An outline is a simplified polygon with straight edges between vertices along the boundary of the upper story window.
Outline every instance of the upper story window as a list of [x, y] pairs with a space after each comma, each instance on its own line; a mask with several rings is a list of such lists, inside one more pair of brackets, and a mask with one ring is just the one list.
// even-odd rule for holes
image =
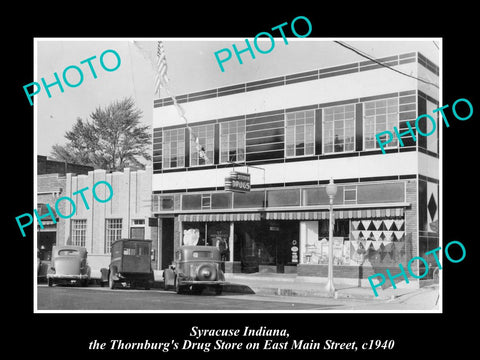
[[355, 149], [355, 105], [351, 105], [331, 107], [324, 109], [324, 117], [323, 124], [324, 128], [323, 135], [324, 153], [352, 151]]
[[191, 128], [193, 133], [198, 139], [198, 144], [194, 140], [194, 136], [190, 136], [190, 166], [195, 166], [213, 164], [214, 158], [214, 124], [205, 125], [195, 126]]
[[170, 168], [185, 167], [185, 131], [184, 127], [179, 129], [163, 130], [163, 145], [162, 158], [163, 168]]
[[314, 110], [308, 110], [306, 111], [302, 111], [290, 113], [287, 113], [286, 120], [286, 157], [302, 156], [314, 154]]
[[220, 124], [220, 163], [231, 162], [241, 162], [245, 161], [245, 120], [238, 120], [232, 121], [224, 122]]
[[[399, 112], [398, 97], [388, 99], [377, 100], [364, 103], [364, 149], [371, 149], [380, 148], [380, 147], [375, 135], [386, 130], [393, 132], [393, 127], [399, 127]], [[398, 143], [398, 139], [394, 136], [391, 142], [383, 146], [386, 147], [396, 147]], [[386, 134], [381, 137], [382, 142], [386, 142]]]

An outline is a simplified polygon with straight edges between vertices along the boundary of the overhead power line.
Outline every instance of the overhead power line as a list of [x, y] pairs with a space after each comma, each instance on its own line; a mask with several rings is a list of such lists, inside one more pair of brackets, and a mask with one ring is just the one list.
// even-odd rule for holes
[[415, 79], [422, 82], [433, 86], [437, 88], [439, 88], [439, 86], [427, 80], [420, 78], [414, 76], [403, 72], [390, 66], [383, 63], [377, 60], [371, 56], [359, 50], [348, 44], [338, 41], [333, 41], [336, 43], [343, 47], [344, 47], [369, 60], [374, 62], [388, 69], [398, 73], [405, 76]]

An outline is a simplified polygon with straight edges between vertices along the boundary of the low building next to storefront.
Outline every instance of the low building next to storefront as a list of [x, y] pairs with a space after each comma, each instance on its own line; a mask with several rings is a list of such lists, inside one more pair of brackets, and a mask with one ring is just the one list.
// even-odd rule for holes
[[[165, 98], [154, 101], [153, 138], [152, 214], [159, 219], [160, 269], [169, 265], [176, 249], [188, 239], [202, 245], [214, 245], [222, 238], [227, 242], [229, 252], [226, 264], [227, 272], [260, 272], [295, 273], [301, 276], [327, 276], [329, 212], [329, 202], [325, 187], [331, 177], [339, 187], [334, 202], [334, 277], [362, 279], [388, 268], [397, 273], [399, 265], [438, 246], [439, 144], [437, 133], [413, 140], [411, 134], [402, 136], [404, 147], [399, 146], [397, 138], [389, 143], [383, 155], [374, 135], [397, 126], [400, 132], [408, 131], [407, 120], [413, 124], [418, 115], [432, 112], [439, 104], [439, 88], [418, 79], [438, 84], [439, 67], [419, 53], [414, 52], [378, 59], [385, 67], [371, 61], [363, 61], [183, 95], [177, 98], [189, 120], [190, 130], [179, 116], [171, 98]], [[245, 193], [225, 191], [225, 181], [233, 170], [250, 174], [251, 189]], [[433, 124], [420, 122], [425, 134]], [[191, 132], [197, 137], [199, 146], [194, 142]], [[410, 75], [406, 76], [391, 69]]]
[[[99, 276], [100, 268], [108, 268], [110, 261], [110, 252], [111, 244], [116, 240], [123, 238], [151, 239], [154, 252], [152, 256], [152, 265], [154, 269], [158, 269], [158, 246], [157, 219], [151, 217], [151, 196], [152, 166], [146, 166], [145, 170], [132, 171], [128, 168], [121, 172], [109, 172], [102, 170], [89, 171], [88, 174], [76, 176], [71, 174], [66, 174], [64, 196], [71, 198], [75, 203], [76, 208], [73, 215], [69, 218], [60, 220], [57, 245], [73, 245], [86, 247], [88, 254], [88, 262], [95, 277]], [[106, 181], [112, 187], [113, 195], [109, 201], [103, 203], [95, 200], [92, 190], [93, 186], [100, 181]], [[96, 194], [99, 199], [106, 199], [110, 196], [108, 187], [101, 185], [96, 188]], [[72, 213], [72, 207], [69, 201], [62, 201], [59, 209], [65, 217]], [[74, 195], [74, 193], [85, 188], [89, 189]], [[81, 195], [82, 193], [88, 205], [88, 210]]]
[[55, 203], [57, 199], [64, 195], [66, 178], [66, 173], [85, 174], [93, 170], [93, 167], [65, 162], [51, 159], [46, 156], [37, 155], [37, 211], [40, 217], [48, 214], [47, 204], [52, 210], [55, 220], [48, 216], [42, 219], [42, 227], [37, 223], [37, 246], [38, 256], [41, 261], [49, 261], [51, 256], [52, 247], [56, 244], [57, 238], [57, 231], [59, 227], [59, 217], [55, 210]]

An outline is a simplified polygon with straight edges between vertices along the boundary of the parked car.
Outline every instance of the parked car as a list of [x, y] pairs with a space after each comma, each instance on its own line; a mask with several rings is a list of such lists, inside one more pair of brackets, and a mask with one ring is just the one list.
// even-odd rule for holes
[[56, 284], [72, 284], [84, 286], [87, 286], [90, 278], [90, 268], [87, 262], [87, 251], [84, 247], [65, 245], [67, 246], [53, 246], [51, 264], [47, 274], [48, 287]]
[[189, 290], [196, 293], [200, 292], [206, 287], [213, 287], [217, 295], [221, 294], [225, 280], [224, 274], [221, 267], [222, 263], [220, 251], [215, 246], [182, 246], [175, 254], [174, 263], [164, 270], [164, 289], [167, 290], [173, 288], [179, 293], [183, 293]]
[[121, 239], [114, 242], [111, 247], [111, 262], [108, 271], [108, 284], [112, 290], [122, 283], [131, 287], [142, 287], [149, 290], [154, 281], [154, 276], [151, 264], [151, 257], [152, 245], [150, 240], [130, 239]]

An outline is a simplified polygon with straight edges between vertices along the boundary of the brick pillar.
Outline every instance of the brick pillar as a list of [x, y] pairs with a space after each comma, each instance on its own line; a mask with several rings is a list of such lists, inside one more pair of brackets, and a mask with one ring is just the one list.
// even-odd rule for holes
[[180, 221], [178, 216], [175, 216], [174, 221], [174, 237], [173, 241], [174, 241], [173, 245], [174, 255], [178, 249], [181, 245], [183, 229], [182, 223]]
[[[406, 187], [406, 202], [411, 204], [406, 208], [405, 213], [405, 257], [402, 261], [402, 264], [407, 272], [407, 267], [408, 261], [414, 257], [419, 256], [418, 218], [418, 194], [417, 192], [418, 186], [417, 180], [407, 180]], [[419, 274], [418, 261], [414, 261], [411, 266], [411, 272], [417, 275]], [[419, 280], [412, 277], [409, 277], [412, 286], [416, 285], [419, 286]]]

